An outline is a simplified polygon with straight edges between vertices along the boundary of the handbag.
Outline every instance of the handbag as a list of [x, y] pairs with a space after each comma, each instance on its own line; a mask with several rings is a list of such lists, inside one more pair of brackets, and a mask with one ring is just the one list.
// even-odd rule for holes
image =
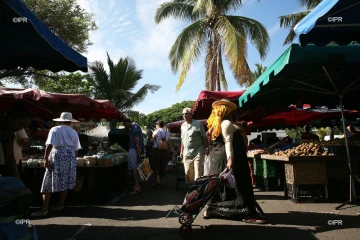
[[148, 158], [145, 158], [143, 162], [139, 165], [138, 169], [139, 175], [140, 180], [144, 182], [148, 180], [152, 174], [153, 172], [151, 168], [150, 163]]
[[236, 182], [235, 178], [233, 174], [233, 170], [232, 169], [228, 170], [227, 168], [218, 176], [224, 180], [222, 181], [225, 186], [231, 188], [235, 188], [236, 186]]
[[161, 150], [167, 150], [169, 149], [169, 145], [167, 140], [166, 139], [166, 134], [165, 132], [165, 137], [162, 137], [158, 143], [158, 149]]

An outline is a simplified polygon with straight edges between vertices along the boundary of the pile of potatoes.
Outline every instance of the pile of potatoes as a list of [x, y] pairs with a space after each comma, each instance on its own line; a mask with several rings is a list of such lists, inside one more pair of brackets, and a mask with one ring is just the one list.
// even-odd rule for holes
[[329, 155], [327, 151], [325, 151], [321, 148], [319, 144], [310, 142], [308, 143], [303, 143], [291, 149], [289, 149], [285, 151], [279, 151], [273, 154], [276, 156], [289, 156], [287, 157], [294, 156], [327, 156]]

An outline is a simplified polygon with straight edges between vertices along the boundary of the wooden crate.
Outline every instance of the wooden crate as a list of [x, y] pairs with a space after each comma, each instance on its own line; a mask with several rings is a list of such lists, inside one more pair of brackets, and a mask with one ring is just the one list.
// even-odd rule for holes
[[322, 161], [320, 162], [301, 162], [285, 163], [285, 169], [286, 183], [294, 185], [318, 184], [328, 185], [326, 166], [326, 161]]

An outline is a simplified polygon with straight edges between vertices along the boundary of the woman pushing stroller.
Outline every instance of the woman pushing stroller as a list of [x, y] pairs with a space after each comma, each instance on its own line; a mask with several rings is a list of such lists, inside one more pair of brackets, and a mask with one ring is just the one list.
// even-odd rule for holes
[[260, 207], [256, 202], [251, 181], [250, 171], [246, 155], [247, 149], [247, 137], [244, 128], [239, 124], [234, 123], [234, 118], [233, 111], [238, 108], [235, 104], [227, 100], [221, 100], [213, 103], [212, 108], [212, 112], [207, 121], [208, 127], [208, 135], [213, 142], [213, 147], [210, 156], [211, 162], [209, 171], [213, 174], [221, 174], [225, 168], [232, 169], [236, 184], [235, 188], [221, 186], [219, 190], [208, 202], [206, 209], [203, 215], [204, 219], [219, 217], [240, 217], [245, 223], [265, 223], [263, 217], [263, 213]]

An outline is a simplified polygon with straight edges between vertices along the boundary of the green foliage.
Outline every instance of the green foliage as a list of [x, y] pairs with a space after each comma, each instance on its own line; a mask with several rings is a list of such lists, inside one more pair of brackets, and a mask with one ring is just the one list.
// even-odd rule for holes
[[318, 135], [321, 141], [325, 138], [324, 137], [328, 135], [328, 132], [326, 128], [319, 128], [316, 133], [316, 135]]
[[285, 15], [279, 17], [280, 21], [280, 27], [283, 28], [287, 28], [291, 29], [285, 40], [283, 44], [284, 45], [291, 44], [295, 37], [295, 33], [293, 29], [297, 23], [299, 23], [305, 16], [309, 14], [311, 10], [317, 6], [321, 1], [322, 0], [298, 0], [299, 3], [301, 7], [305, 7], [305, 11], [292, 14]]
[[89, 32], [97, 29], [96, 23], [92, 19], [94, 15], [83, 10], [76, 0], [23, 0], [29, 9], [53, 32], [74, 49], [79, 52], [86, 52], [88, 46], [91, 45]]
[[255, 64], [255, 68], [253, 72], [252, 70], [252, 80], [247, 82], [246, 83], [246, 87], [250, 87], [261, 75], [262, 73], [266, 71], [267, 67], [266, 67], [261, 64]]
[[196, 101], [182, 101], [184, 102], [177, 103], [173, 105], [169, 108], [159, 110], [148, 115], [147, 114], [146, 121], [146, 126], [149, 128], [154, 128], [156, 121], [161, 120], [166, 124], [177, 121], [182, 120], [183, 120], [182, 114], [182, 110], [186, 107], [190, 107], [191, 109], [194, 105]]
[[35, 78], [35, 82], [39, 89], [49, 92], [61, 93], [78, 94], [83, 94], [87, 96], [92, 97], [94, 92], [93, 81], [92, 77], [89, 74], [83, 75], [79, 73], [72, 73], [70, 74], [51, 74], [55, 79], [43, 78]]
[[155, 15], [155, 22], [159, 23], [167, 18], [172, 17], [190, 22], [189, 26], [183, 29], [170, 50], [169, 57], [172, 69], [174, 73], [181, 72], [176, 87], [176, 92], [180, 89], [192, 65], [199, 60], [202, 55], [202, 51], [206, 51], [205, 70], [205, 86], [207, 90], [220, 91], [222, 86], [224, 90], [227, 90], [227, 83], [223, 66], [223, 55], [228, 62], [235, 79], [240, 86], [245, 85], [252, 80], [252, 74], [247, 62], [247, 49], [248, 39], [253, 44], [258, 51], [261, 59], [264, 59], [269, 49], [270, 38], [266, 29], [259, 21], [241, 16], [234, 16], [228, 15], [231, 11], [236, 10], [242, 6], [242, 0], [173, 0], [162, 4], [158, 8]]
[[301, 138], [302, 133], [304, 132], [303, 128], [299, 127], [298, 128], [290, 129], [286, 128], [285, 131], [288, 136], [293, 139]]
[[[23, 0], [29, 9], [53, 32], [69, 45], [77, 51], [83, 53], [87, 52], [87, 47], [92, 44], [90, 41], [90, 31], [93, 31], [97, 29], [96, 23], [92, 19], [94, 14], [88, 13], [83, 9], [82, 9], [76, 0]], [[6, 70], [0, 70], [0, 79], [2, 79], [9, 83], [20, 84], [25, 88], [32, 87], [33, 82], [31, 80], [32, 76], [43, 77], [47, 77], [51, 73], [47, 71], [38, 71], [32, 68], [29, 67], [25, 68], [18, 68], [10, 71]]]
[[161, 87], [157, 85], [144, 84], [137, 92], [133, 93], [133, 90], [142, 78], [142, 74], [143, 70], [136, 69], [135, 61], [128, 57], [124, 58], [120, 58], [116, 64], [111, 59], [107, 53], [107, 63], [109, 67], [109, 73], [106, 71], [102, 62], [97, 61], [91, 64], [90, 67], [94, 81], [95, 98], [102, 99], [110, 99], [118, 109], [123, 111], [132, 109], [136, 105], [143, 101], [148, 93], [149, 92], [154, 93]]
[[123, 112], [131, 121], [138, 123], [143, 129], [146, 127], [147, 121], [147, 116], [144, 114], [137, 111], [134, 111], [131, 110]]

